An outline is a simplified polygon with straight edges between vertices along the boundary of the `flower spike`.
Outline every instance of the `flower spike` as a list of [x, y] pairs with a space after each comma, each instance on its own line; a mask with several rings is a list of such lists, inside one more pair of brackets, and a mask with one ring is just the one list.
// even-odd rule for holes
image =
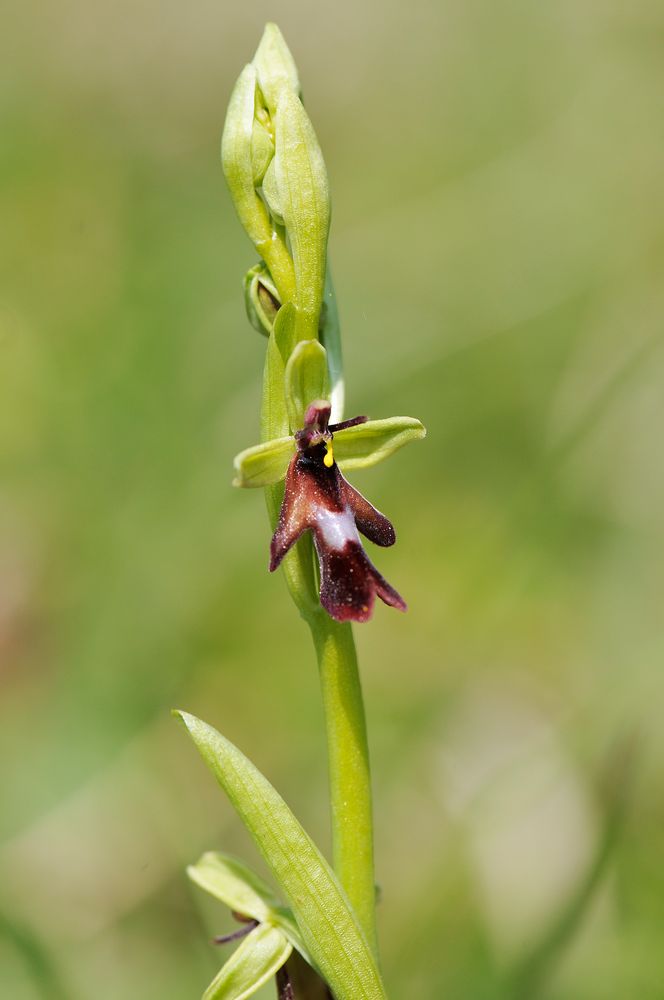
[[[332, 429], [329, 424], [330, 404], [325, 401], [316, 401], [307, 408], [303, 429], [295, 433], [297, 450], [287, 469], [285, 492], [278, 523], [271, 542], [270, 571], [274, 571], [290, 549], [306, 530], [312, 531], [320, 569], [320, 598], [322, 606], [336, 620], [365, 622], [371, 618], [376, 595], [388, 605], [406, 611], [406, 603], [371, 563], [362, 546], [358, 531], [378, 545], [386, 547], [394, 544], [396, 537], [392, 523], [347, 482], [334, 459]], [[367, 419], [356, 418], [352, 425]]]

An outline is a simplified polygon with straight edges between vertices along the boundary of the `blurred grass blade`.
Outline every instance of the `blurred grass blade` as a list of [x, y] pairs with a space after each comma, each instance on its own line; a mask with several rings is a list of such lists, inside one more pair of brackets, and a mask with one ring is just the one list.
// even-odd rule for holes
[[293, 432], [303, 427], [306, 408], [315, 400], [329, 399], [329, 380], [326, 350], [317, 340], [306, 340], [299, 343], [294, 350], [287, 364], [285, 372], [285, 393], [291, 428]]
[[233, 486], [245, 488], [269, 486], [280, 481], [284, 478], [290, 460], [295, 450], [295, 443], [293, 438], [289, 436], [272, 440], [246, 449], [237, 455], [234, 460], [234, 466], [236, 475], [233, 481]]
[[177, 712], [205, 761], [211, 769], [252, 836], [292, 909], [305, 945], [322, 976], [327, 981], [337, 1000], [385, 1000], [385, 992], [373, 954], [339, 883], [326, 861], [286, 804], [266, 779], [240, 751], [214, 729], [188, 713]]
[[0, 911], [0, 940], [5, 939], [15, 948], [23, 960], [37, 991], [34, 995], [38, 995], [45, 1000], [68, 1000], [69, 993], [62, 982], [58, 971], [49, 953], [35, 933], [25, 925], [20, 924]]
[[254, 994], [274, 976], [287, 960], [293, 949], [280, 929], [263, 923], [257, 927], [247, 936], [222, 968], [203, 995], [203, 1000], [244, 1000]]
[[334, 435], [334, 445], [335, 457], [342, 470], [348, 470], [370, 467], [388, 457], [400, 448], [412, 441], [420, 440], [426, 436], [426, 431], [419, 419], [408, 417], [393, 417], [379, 420], [371, 420], [355, 426], [338, 431]]
[[577, 932], [605, 876], [624, 826], [629, 794], [633, 781], [636, 748], [634, 741], [631, 737], [619, 744], [611, 755], [607, 766], [606, 797], [604, 823], [588, 867], [570, 897], [533, 947], [511, 972], [506, 988], [506, 993], [510, 1000], [535, 1000], [540, 994], [553, 967]]

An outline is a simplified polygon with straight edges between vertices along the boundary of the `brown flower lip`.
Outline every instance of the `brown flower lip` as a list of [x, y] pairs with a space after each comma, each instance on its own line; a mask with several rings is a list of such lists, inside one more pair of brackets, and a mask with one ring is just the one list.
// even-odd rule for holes
[[406, 611], [406, 604], [373, 565], [363, 548], [358, 531], [376, 544], [385, 547], [392, 545], [396, 539], [394, 528], [388, 519], [347, 482], [333, 458], [333, 431], [367, 421], [365, 417], [358, 417], [340, 424], [329, 425], [330, 407], [328, 402], [317, 401], [309, 406], [305, 415], [304, 428], [295, 435], [298, 450], [291, 461], [286, 474], [285, 493], [278, 523], [271, 542], [270, 572], [274, 571], [290, 549], [305, 531], [312, 530], [320, 569], [320, 598], [322, 606], [335, 620], [365, 622], [371, 618], [376, 595], [387, 605]]

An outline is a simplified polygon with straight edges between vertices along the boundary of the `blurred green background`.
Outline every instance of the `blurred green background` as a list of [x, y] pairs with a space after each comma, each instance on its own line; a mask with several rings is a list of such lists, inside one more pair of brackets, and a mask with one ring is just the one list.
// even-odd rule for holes
[[375, 561], [410, 603], [406, 617], [380, 606], [372, 623], [357, 630], [368, 709], [375, 784], [381, 939], [386, 980], [392, 997], [463, 1000], [513, 995], [501, 984], [550, 926], [592, 862], [611, 795], [621, 794], [623, 740], [637, 742], [627, 818], [603, 880], [567, 950], [528, 995], [557, 1000], [646, 1000], [664, 997], [664, 632], [663, 306], [664, 10], [656, 0], [533, 3], [472, 0], [249, 4], [24, 0], [5, 12], [0, 69], [0, 994], [9, 1000], [183, 1000], [198, 997], [222, 960], [208, 938], [230, 928], [229, 916], [188, 885], [182, 869], [204, 849], [223, 848], [255, 862], [254, 848], [168, 710], [175, 705], [195, 711], [241, 745], [277, 785], [318, 842], [329, 847], [322, 723], [312, 650], [280, 580], [266, 573], [269, 533], [261, 494], [231, 490], [231, 456], [256, 440], [263, 341], [244, 320], [240, 280], [255, 258], [234, 215], [218, 163], [218, 144], [229, 90], [269, 19], [278, 20], [299, 65], [306, 101], [326, 156], [334, 200], [331, 252], [342, 318], [350, 414], [414, 414], [428, 425], [429, 439], [353, 480], [395, 521], [400, 543]]

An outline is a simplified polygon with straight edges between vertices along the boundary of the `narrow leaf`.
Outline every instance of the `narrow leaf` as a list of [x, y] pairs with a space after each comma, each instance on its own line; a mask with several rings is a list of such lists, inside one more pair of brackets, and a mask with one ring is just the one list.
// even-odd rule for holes
[[338, 431], [334, 435], [334, 449], [336, 461], [343, 470], [349, 470], [370, 467], [388, 457], [397, 450], [410, 442], [425, 438], [426, 430], [419, 420], [409, 417], [392, 417], [379, 420], [371, 420], [355, 426]]
[[237, 455], [234, 460], [234, 467], [236, 474], [232, 485], [239, 487], [264, 487], [281, 481], [284, 477], [290, 460], [294, 452], [295, 446], [293, 438], [289, 436], [275, 439], [246, 449]]
[[313, 400], [329, 399], [329, 380], [326, 350], [317, 340], [306, 340], [299, 343], [295, 348], [287, 364], [285, 372], [285, 390], [291, 430], [295, 431], [303, 427], [305, 410]]
[[293, 949], [279, 928], [263, 924], [255, 928], [242, 942], [222, 968], [203, 995], [203, 1000], [244, 1000], [255, 993], [274, 976], [288, 959]]
[[310, 962], [310, 959], [291, 911], [277, 900], [269, 886], [254, 872], [237, 859], [217, 852], [206, 852], [196, 864], [188, 867], [187, 872], [192, 881], [224, 903], [232, 910], [263, 923], [267, 923], [280, 928], [294, 947]]
[[337, 1000], [385, 1000], [385, 991], [370, 947], [336, 877], [326, 861], [283, 800], [267, 780], [241, 752], [214, 729], [188, 713], [177, 712], [201, 754], [243, 821], [292, 908], [305, 944], [319, 972], [328, 983]]
[[205, 852], [197, 863], [187, 868], [187, 873], [191, 880], [227, 905], [231, 910], [262, 923], [269, 921], [272, 910], [279, 905], [269, 887], [251, 870], [238, 860], [217, 852]]

